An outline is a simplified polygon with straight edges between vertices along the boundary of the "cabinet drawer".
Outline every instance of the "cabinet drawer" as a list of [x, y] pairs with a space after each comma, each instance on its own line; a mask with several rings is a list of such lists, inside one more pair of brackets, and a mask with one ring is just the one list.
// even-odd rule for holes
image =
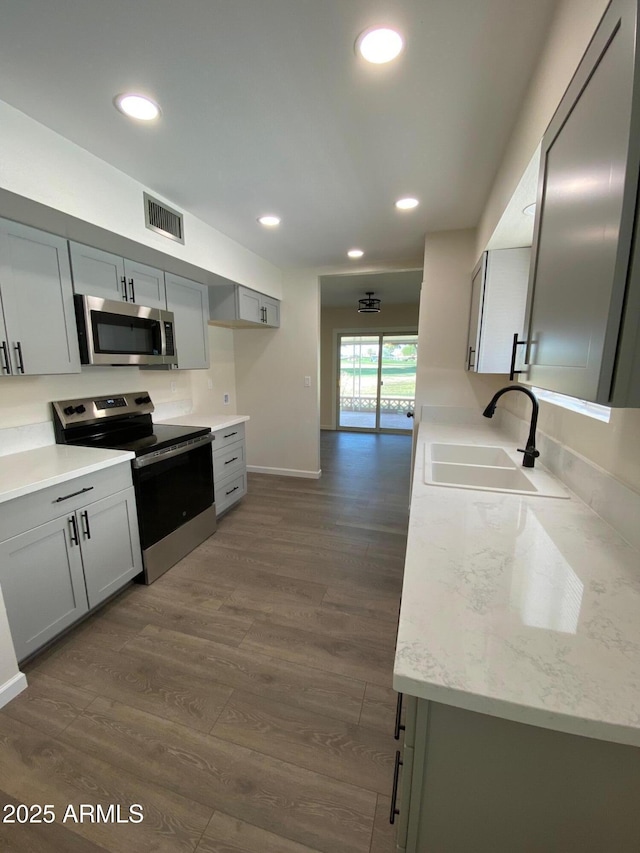
[[69, 515], [78, 509], [131, 486], [132, 482], [130, 461], [126, 460], [121, 464], [114, 465], [96, 472], [71, 479], [55, 486], [47, 487], [4, 503], [0, 517], [0, 542], [64, 515]]
[[244, 421], [224, 429], [217, 430], [213, 432], [214, 438], [213, 447], [214, 455], [220, 449], [225, 447], [230, 444], [244, 440], [245, 436], [245, 430]]
[[216, 514], [218, 516], [245, 495], [247, 490], [246, 479], [246, 471], [215, 485], [215, 492]]
[[245, 441], [238, 441], [214, 452], [213, 460], [214, 468], [214, 481], [228, 479], [231, 475], [240, 473], [245, 470], [246, 466], [245, 453]]

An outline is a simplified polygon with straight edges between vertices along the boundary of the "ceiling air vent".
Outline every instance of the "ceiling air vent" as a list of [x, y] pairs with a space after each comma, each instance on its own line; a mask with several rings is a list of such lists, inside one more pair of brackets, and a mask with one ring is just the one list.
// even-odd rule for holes
[[168, 238], [184, 244], [183, 215], [170, 208], [165, 204], [144, 193], [145, 220], [145, 224], [147, 228]]

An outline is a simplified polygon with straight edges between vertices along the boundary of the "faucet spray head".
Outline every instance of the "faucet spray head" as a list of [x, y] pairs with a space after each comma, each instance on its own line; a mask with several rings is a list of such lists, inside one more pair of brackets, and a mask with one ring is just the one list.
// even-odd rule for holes
[[490, 402], [483, 412], [483, 416], [487, 418], [492, 418], [495, 413], [496, 403]]

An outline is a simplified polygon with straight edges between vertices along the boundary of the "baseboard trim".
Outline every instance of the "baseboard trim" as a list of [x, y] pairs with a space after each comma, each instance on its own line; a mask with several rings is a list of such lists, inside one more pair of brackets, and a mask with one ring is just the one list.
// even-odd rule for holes
[[279, 468], [259, 466], [255, 466], [247, 465], [247, 472], [302, 478], [313, 479], [319, 479], [322, 473], [320, 468], [318, 471], [310, 471], [294, 469]]
[[320, 428], [320, 430], [336, 431], [334, 430], [336, 429], [334, 425], [321, 425]]
[[6, 705], [23, 691], [27, 686], [27, 681], [26, 677], [22, 672], [18, 672], [17, 674], [0, 686], [0, 709]]

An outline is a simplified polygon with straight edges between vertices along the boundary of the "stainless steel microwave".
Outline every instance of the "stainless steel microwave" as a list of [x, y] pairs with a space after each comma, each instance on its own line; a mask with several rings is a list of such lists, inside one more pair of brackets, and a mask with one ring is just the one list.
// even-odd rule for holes
[[177, 365], [174, 328], [174, 315], [170, 311], [129, 303], [124, 303], [87, 295], [74, 295], [81, 360], [82, 364], [107, 365]]

